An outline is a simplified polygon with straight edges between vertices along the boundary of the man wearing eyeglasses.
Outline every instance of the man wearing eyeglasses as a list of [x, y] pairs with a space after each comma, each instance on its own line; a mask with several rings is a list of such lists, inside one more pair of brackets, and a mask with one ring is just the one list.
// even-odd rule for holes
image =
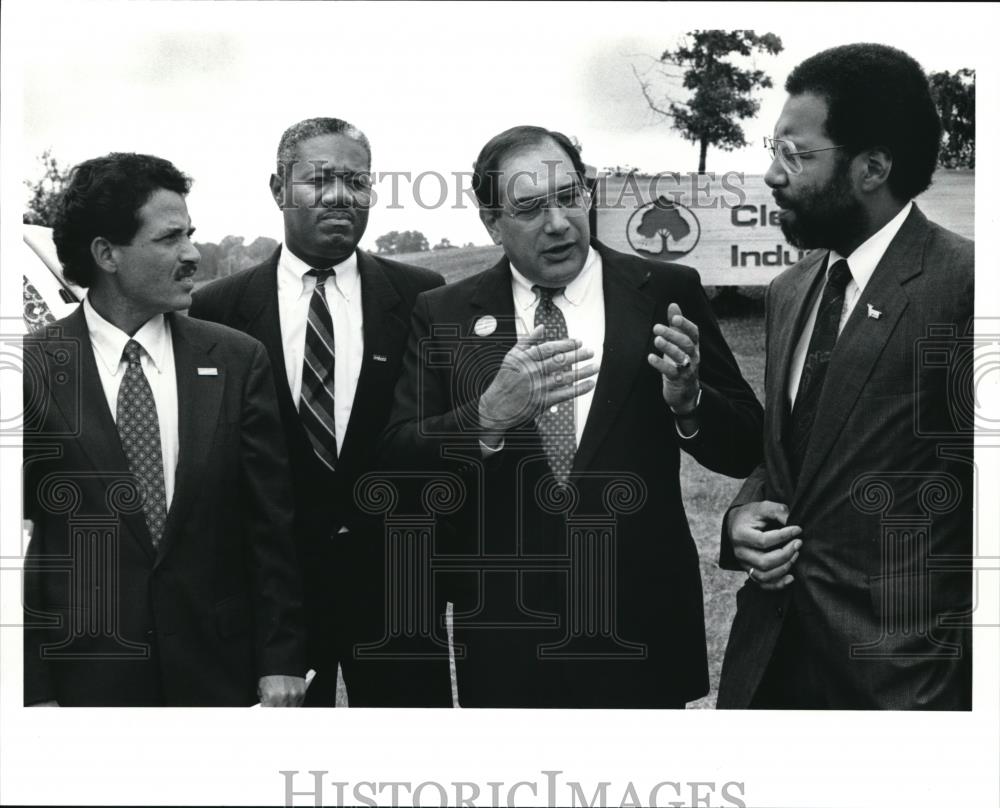
[[307, 694], [306, 706], [335, 706], [338, 664], [342, 669], [349, 706], [452, 706], [448, 656], [433, 652], [434, 644], [415, 642], [407, 651], [428, 653], [390, 655], [377, 647], [389, 636], [390, 620], [412, 620], [435, 606], [421, 602], [415, 593], [391, 593], [386, 589], [385, 525], [358, 505], [355, 488], [361, 478], [374, 471], [375, 444], [387, 417], [406, 342], [410, 312], [417, 293], [444, 283], [436, 272], [385, 259], [357, 249], [366, 229], [371, 201], [371, 149], [366, 135], [345, 120], [324, 117], [301, 120], [284, 131], [278, 146], [276, 172], [270, 176], [270, 192], [283, 217], [285, 244], [262, 264], [213, 283], [195, 295], [190, 315], [226, 324], [259, 339], [267, 349], [279, 380], [278, 393], [295, 495], [295, 530], [305, 587], [310, 663], [318, 672]]
[[731, 708], [866, 709], [971, 709], [971, 643], [972, 431], [968, 403], [972, 401], [973, 243], [928, 221], [912, 200], [930, 184], [938, 153], [940, 123], [924, 72], [910, 56], [884, 45], [856, 44], [821, 52], [797, 66], [785, 83], [789, 96], [768, 145], [773, 159], [765, 177], [780, 208], [783, 233], [793, 245], [814, 251], [774, 281], [768, 291], [765, 460], [737, 496], [723, 526], [721, 565], [747, 572], [724, 660], [718, 706]]
[[616, 253], [590, 237], [590, 199], [579, 154], [564, 134], [522, 125], [498, 135], [482, 147], [472, 181], [485, 227], [506, 255], [497, 265], [467, 280], [420, 295], [415, 307], [410, 345], [384, 440], [387, 454], [449, 477], [461, 492], [448, 524], [452, 543], [441, 557], [452, 587], [459, 701], [462, 706], [523, 707], [681, 707], [709, 690], [698, 556], [686, 522], [677, 473], [681, 448], [711, 469], [739, 477], [759, 462], [762, 411], [725, 344], [694, 269]]

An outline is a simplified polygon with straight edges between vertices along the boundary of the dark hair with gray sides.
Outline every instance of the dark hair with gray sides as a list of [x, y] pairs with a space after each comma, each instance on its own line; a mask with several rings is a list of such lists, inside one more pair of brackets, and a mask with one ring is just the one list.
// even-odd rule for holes
[[301, 142], [319, 136], [340, 134], [356, 142], [364, 148], [368, 156], [369, 168], [371, 163], [371, 148], [367, 137], [361, 130], [348, 122], [337, 118], [319, 117], [302, 120], [288, 127], [282, 135], [278, 145], [276, 158], [279, 169], [294, 162], [297, 158], [296, 149]]
[[504, 159], [516, 152], [531, 146], [536, 146], [550, 140], [556, 143], [569, 157], [581, 183], [585, 183], [586, 169], [578, 150], [566, 135], [537, 126], [522, 125], [508, 129], [495, 136], [482, 148], [475, 162], [472, 180], [472, 186], [481, 209], [497, 209], [500, 205], [499, 168]]
[[910, 200], [928, 187], [937, 162], [941, 130], [940, 119], [932, 97], [928, 80], [920, 65], [904, 51], [880, 44], [858, 43], [827, 49], [805, 60], [792, 71], [785, 83], [786, 92], [793, 95], [812, 93], [824, 99], [828, 107], [826, 126], [828, 136], [852, 155], [876, 146], [886, 148], [892, 155], [892, 167], [887, 183], [894, 196], [902, 200]]
[[68, 184], [58, 200], [53, 223], [53, 239], [66, 279], [80, 286], [90, 287], [98, 271], [90, 250], [93, 240], [101, 236], [117, 246], [131, 243], [140, 226], [139, 211], [156, 191], [162, 189], [186, 196], [192, 181], [167, 160], [151, 155], [131, 153], [111, 153], [105, 156], [84, 161], [73, 169]]

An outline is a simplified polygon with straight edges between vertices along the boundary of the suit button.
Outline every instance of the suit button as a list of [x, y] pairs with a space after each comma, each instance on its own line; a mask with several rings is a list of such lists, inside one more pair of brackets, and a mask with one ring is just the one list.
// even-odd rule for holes
[[776, 613], [778, 617], [779, 617], [783, 616], [784, 612], [784, 610], [783, 606], [778, 606], [776, 609]]
[[155, 634], [153, 630], [146, 630], [144, 633], [146, 637], [151, 637]]

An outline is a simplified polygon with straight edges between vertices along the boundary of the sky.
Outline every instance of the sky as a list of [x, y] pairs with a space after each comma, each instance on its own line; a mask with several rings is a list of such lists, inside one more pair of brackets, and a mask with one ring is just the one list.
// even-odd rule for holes
[[584, 160], [597, 167], [629, 163], [650, 171], [695, 171], [698, 150], [647, 108], [631, 68], [646, 71], [691, 28], [745, 27], [780, 35], [786, 49], [777, 56], [760, 55], [754, 62], [771, 76], [776, 87], [760, 93], [760, 116], [744, 123], [750, 146], [735, 152], [709, 151], [708, 170], [762, 173], [767, 164], [760, 137], [770, 133], [784, 99], [782, 84], [791, 68], [816, 50], [862, 38], [894, 45], [911, 53], [929, 71], [996, 65], [986, 27], [966, 24], [953, 3], [945, 16], [938, 5], [907, 7], [907, 29], [898, 31], [900, 8], [877, 5], [588, 3], [524, 4], [434, 3], [104, 2], [15, 4], [20, 33], [6, 44], [5, 61], [20, 77], [23, 128], [18, 152], [23, 179], [39, 175], [38, 155], [47, 148], [64, 164], [115, 150], [146, 151], [168, 158], [196, 180], [188, 203], [201, 240], [217, 241], [226, 235], [281, 237], [281, 220], [266, 186], [282, 129], [301, 118], [326, 115], [345, 118], [363, 129], [372, 141], [375, 172], [401, 172], [395, 206], [388, 178], [375, 187], [381, 201], [372, 212], [364, 247], [389, 230], [419, 229], [431, 241], [489, 243], [487, 234], [459, 187], [481, 146], [495, 133], [515, 124], [532, 123], [567, 132], [582, 142]]

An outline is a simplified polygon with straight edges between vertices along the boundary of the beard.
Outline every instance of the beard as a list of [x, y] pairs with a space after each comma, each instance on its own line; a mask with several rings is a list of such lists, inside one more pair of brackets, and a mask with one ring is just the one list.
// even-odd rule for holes
[[780, 225], [787, 242], [799, 249], [827, 248], [836, 249], [841, 245], [852, 243], [867, 230], [867, 217], [863, 205], [854, 197], [848, 175], [846, 162], [842, 162], [831, 179], [825, 186], [809, 189], [801, 194], [799, 198], [791, 200], [776, 193], [775, 198], [784, 209], [780, 216]]

